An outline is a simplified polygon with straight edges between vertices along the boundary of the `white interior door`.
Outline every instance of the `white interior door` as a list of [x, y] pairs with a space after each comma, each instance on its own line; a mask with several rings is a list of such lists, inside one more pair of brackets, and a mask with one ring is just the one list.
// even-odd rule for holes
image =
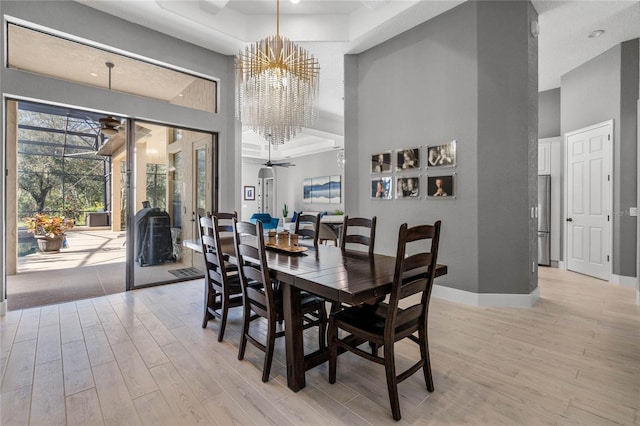
[[610, 280], [611, 268], [611, 173], [612, 122], [608, 122], [566, 134], [567, 159], [567, 269], [606, 280]]

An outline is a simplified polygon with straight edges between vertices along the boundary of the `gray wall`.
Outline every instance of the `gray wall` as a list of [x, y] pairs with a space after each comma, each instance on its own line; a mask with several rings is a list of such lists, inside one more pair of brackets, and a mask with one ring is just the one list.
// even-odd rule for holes
[[529, 36], [528, 28], [530, 19], [537, 20], [537, 15], [528, 2], [497, 2], [478, 2], [478, 151], [477, 155], [478, 173], [478, 203], [479, 279], [481, 292], [512, 293], [528, 293], [537, 286], [536, 267], [530, 266], [537, 263], [537, 226], [530, 216], [530, 206], [537, 206], [537, 39]]
[[561, 77], [561, 121], [563, 134], [572, 131], [608, 120], [614, 119], [613, 172], [613, 257], [612, 272], [617, 275], [636, 276], [636, 219], [629, 216], [629, 207], [637, 205], [636, 185], [637, 163], [637, 113], [638, 73], [638, 38], [616, 46]]
[[[359, 55], [345, 57], [345, 147], [348, 166], [346, 170], [346, 211], [349, 215], [378, 216], [377, 252], [393, 254], [396, 249], [398, 228], [404, 221], [412, 225], [443, 220], [440, 261], [449, 265], [449, 274], [438, 280], [438, 284], [478, 293], [503, 293], [526, 294], [536, 286], [536, 277], [531, 275], [531, 262], [529, 210], [531, 189], [529, 168], [537, 166], [537, 149], [531, 150], [531, 144], [537, 141], [537, 92], [531, 80], [537, 69], [537, 57], [529, 54], [528, 24], [529, 4], [520, 2], [468, 2]], [[457, 199], [436, 200], [432, 199], [379, 201], [369, 198], [369, 163], [371, 154], [379, 151], [421, 145], [438, 144], [457, 139], [457, 167], [444, 171], [457, 173]], [[433, 172], [423, 169], [422, 174]]]
[[[218, 133], [220, 152], [220, 178], [219, 193], [221, 209], [239, 209], [239, 198], [235, 195], [240, 193], [238, 125], [233, 115], [234, 107], [233, 96], [233, 58], [219, 54], [103, 13], [75, 2], [67, 1], [4, 1], [0, 2], [1, 13], [46, 27], [197, 72], [219, 78], [219, 113], [213, 114], [186, 108], [159, 101], [77, 84], [10, 69], [0, 68], [0, 89], [5, 96], [29, 98], [46, 102], [53, 102], [96, 111], [115, 112], [129, 117], [183, 126]], [[4, 125], [4, 101], [0, 107]], [[0, 60], [5, 64], [4, 49]], [[5, 31], [0, 38], [4, 45]], [[4, 184], [2, 184], [2, 197], [4, 201]], [[1, 224], [4, 228], [4, 216]], [[4, 127], [2, 131], [4, 143]]]
[[539, 92], [539, 117], [538, 136], [540, 139], [561, 136], [561, 88], [556, 88], [545, 91]]

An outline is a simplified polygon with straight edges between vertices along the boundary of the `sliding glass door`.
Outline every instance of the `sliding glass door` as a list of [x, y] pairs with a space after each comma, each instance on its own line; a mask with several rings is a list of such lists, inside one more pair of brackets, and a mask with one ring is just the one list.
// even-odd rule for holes
[[197, 217], [214, 210], [217, 197], [215, 192], [216, 162], [215, 135], [206, 133], [135, 121], [129, 134], [131, 142], [128, 152], [132, 160], [127, 163], [129, 219], [128, 224], [131, 245], [128, 252], [129, 264], [127, 280], [130, 288], [135, 288], [203, 277], [202, 260], [181, 244], [185, 240], [198, 240]]

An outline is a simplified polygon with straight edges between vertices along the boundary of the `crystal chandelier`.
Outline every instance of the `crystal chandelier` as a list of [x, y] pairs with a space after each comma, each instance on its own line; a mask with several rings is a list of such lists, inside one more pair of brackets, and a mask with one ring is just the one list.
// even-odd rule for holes
[[317, 106], [320, 67], [318, 61], [303, 48], [297, 46], [289, 39], [279, 35], [279, 0], [276, 0], [277, 30], [275, 36], [269, 36], [247, 47], [235, 57], [236, 89], [236, 117], [272, 144], [282, 144], [292, 139], [302, 127], [310, 127], [318, 117]]

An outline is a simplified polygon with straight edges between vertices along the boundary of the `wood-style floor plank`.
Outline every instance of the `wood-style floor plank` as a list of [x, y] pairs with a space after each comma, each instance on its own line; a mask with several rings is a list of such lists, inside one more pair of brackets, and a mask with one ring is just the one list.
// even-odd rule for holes
[[136, 411], [132, 400], [129, 394], [124, 380], [116, 362], [115, 361], [97, 365], [92, 368], [98, 396], [102, 410], [104, 423], [107, 425], [137, 425], [141, 424]]
[[62, 425], [66, 423], [65, 401], [64, 391], [63, 368], [61, 360], [49, 361], [51, 362], [36, 365], [35, 370], [32, 401], [31, 405], [30, 424], [37, 425]]
[[0, 400], [0, 425], [28, 425], [31, 401], [32, 387], [29, 386], [6, 392], [3, 391]]
[[64, 374], [65, 391], [66, 395], [71, 395], [84, 390], [95, 387], [93, 377], [86, 349], [84, 340], [75, 340], [62, 345]]
[[36, 338], [31, 340], [21, 341], [14, 344], [9, 356], [1, 384], [0, 390], [2, 393], [33, 385], [33, 374], [35, 366]]
[[175, 417], [170, 406], [165, 399], [160, 391], [157, 390], [146, 395], [139, 397], [134, 400], [134, 404], [143, 425], [177, 425], [182, 423]]
[[131, 341], [116, 344], [111, 346], [128, 389], [131, 396], [135, 398], [157, 390], [156, 384], [140, 355]]
[[66, 397], [67, 424], [71, 426], [102, 425], [104, 424], [100, 407], [100, 403], [95, 388], [91, 388]]
[[[223, 424], [261, 425], [318, 424], [397, 424], [391, 417], [383, 367], [347, 353], [338, 359], [337, 384], [328, 384], [326, 363], [307, 372], [307, 387], [294, 394], [286, 387], [284, 340], [277, 339], [269, 383], [260, 382], [264, 354], [249, 344], [244, 361], [236, 360], [242, 314], [238, 308], [230, 312], [224, 343], [217, 342], [219, 320], [212, 320], [205, 329], [201, 329], [203, 286], [200, 280], [14, 312], [0, 318], [0, 361], [3, 365], [0, 400], [0, 425], [42, 424]], [[420, 372], [399, 384], [402, 424], [435, 425], [451, 424], [496, 425], [640, 425], [640, 306], [635, 303], [635, 291], [553, 268], [540, 268], [541, 297], [531, 309], [473, 307], [432, 298], [430, 309], [429, 335], [435, 392], [427, 392]], [[396, 344], [398, 370], [418, 357], [417, 346], [409, 341]], [[316, 330], [307, 330], [304, 343], [305, 351], [317, 348]], [[252, 332], [264, 339], [265, 324], [259, 322]]]
[[172, 364], [164, 364], [153, 368], [150, 371], [165, 399], [177, 419], [179, 424], [215, 424], [214, 420], [199, 402], [196, 396]]

